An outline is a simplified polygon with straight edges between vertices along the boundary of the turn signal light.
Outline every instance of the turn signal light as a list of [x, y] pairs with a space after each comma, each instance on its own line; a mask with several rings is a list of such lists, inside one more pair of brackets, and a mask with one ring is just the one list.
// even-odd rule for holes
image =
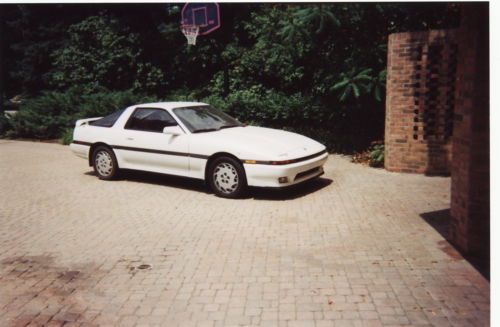
[[288, 178], [286, 177], [281, 177], [278, 179], [279, 183], [286, 183], [288, 182]]
[[249, 164], [256, 164], [256, 161], [254, 160], [244, 160], [244, 163]]

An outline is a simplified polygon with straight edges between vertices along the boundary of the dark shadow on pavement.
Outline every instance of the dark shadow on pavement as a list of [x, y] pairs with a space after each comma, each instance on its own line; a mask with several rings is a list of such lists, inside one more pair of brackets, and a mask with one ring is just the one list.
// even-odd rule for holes
[[[205, 193], [209, 193], [203, 181], [198, 179], [182, 177], [173, 175], [169, 175], [157, 173], [141, 171], [121, 169], [117, 180], [124, 180], [134, 182], [152, 184], [172, 187], [195, 191]], [[92, 170], [84, 174], [95, 176], [95, 174]]]
[[[197, 179], [157, 173], [141, 171], [129, 170], [124, 169], [120, 171], [118, 180], [124, 180], [141, 183], [145, 183], [179, 188], [187, 190], [196, 191], [208, 194], [212, 193], [202, 180]], [[266, 188], [250, 187], [247, 193], [243, 198], [245, 199], [266, 200], [277, 200], [281, 201], [294, 199], [302, 197], [319, 190], [331, 184], [333, 180], [325, 178], [316, 178], [316, 179], [281, 189]], [[95, 176], [94, 171], [88, 171], [84, 175]]]
[[479, 272], [487, 279], [490, 280], [490, 266], [489, 258], [483, 258], [468, 255], [456, 247], [453, 246], [450, 240], [451, 216], [450, 209], [445, 209], [441, 210], [419, 214], [422, 218], [440, 234], [441, 234], [446, 241], [442, 241], [438, 242], [438, 245], [442, 251], [448, 254], [451, 258], [456, 260], [465, 259]]
[[278, 201], [289, 200], [299, 198], [315, 192], [330, 185], [333, 181], [327, 178], [317, 178], [312, 180], [304, 182], [300, 184], [290, 186], [282, 189], [268, 188], [258, 188], [256, 187], [250, 188], [248, 195], [256, 200], [280, 200]]
[[447, 240], [449, 239], [449, 232], [451, 221], [450, 209], [441, 210], [430, 212], [420, 214], [421, 217]]

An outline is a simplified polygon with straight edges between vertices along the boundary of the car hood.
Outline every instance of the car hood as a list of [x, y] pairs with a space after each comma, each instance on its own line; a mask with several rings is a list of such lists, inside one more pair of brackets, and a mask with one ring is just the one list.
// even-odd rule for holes
[[[252, 126], [238, 127], [223, 129], [218, 131], [207, 133], [206, 140], [210, 139], [215, 142], [229, 146], [238, 156], [241, 159], [268, 160], [283, 160], [299, 158], [319, 152], [325, 149], [325, 146], [305, 136], [290, 132], [275, 129]], [[203, 135], [203, 132], [196, 135]]]

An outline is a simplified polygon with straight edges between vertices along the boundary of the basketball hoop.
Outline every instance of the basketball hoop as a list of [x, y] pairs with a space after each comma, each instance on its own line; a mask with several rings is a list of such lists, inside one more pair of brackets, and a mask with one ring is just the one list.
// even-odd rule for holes
[[181, 29], [187, 40], [189, 46], [190, 45], [196, 45], [196, 40], [199, 33], [199, 26], [197, 25], [183, 25], [182, 24]]
[[181, 16], [180, 27], [188, 42], [188, 45], [195, 45], [198, 36], [206, 35], [216, 30], [220, 27], [221, 23], [219, 5], [216, 3], [186, 3], [182, 9]]

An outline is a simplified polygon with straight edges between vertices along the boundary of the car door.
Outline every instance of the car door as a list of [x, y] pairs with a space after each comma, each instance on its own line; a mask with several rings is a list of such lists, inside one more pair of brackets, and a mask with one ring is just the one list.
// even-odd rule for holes
[[[189, 165], [188, 148], [189, 150], [188, 137], [167, 110], [159, 108], [136, 108], [124, 126], [123, 135], [119, 148], [121, 156], [129, 168], [179, 175], [188, 175]], [[163, 132], [166, 126], [174, 134], [167, 134]]]

